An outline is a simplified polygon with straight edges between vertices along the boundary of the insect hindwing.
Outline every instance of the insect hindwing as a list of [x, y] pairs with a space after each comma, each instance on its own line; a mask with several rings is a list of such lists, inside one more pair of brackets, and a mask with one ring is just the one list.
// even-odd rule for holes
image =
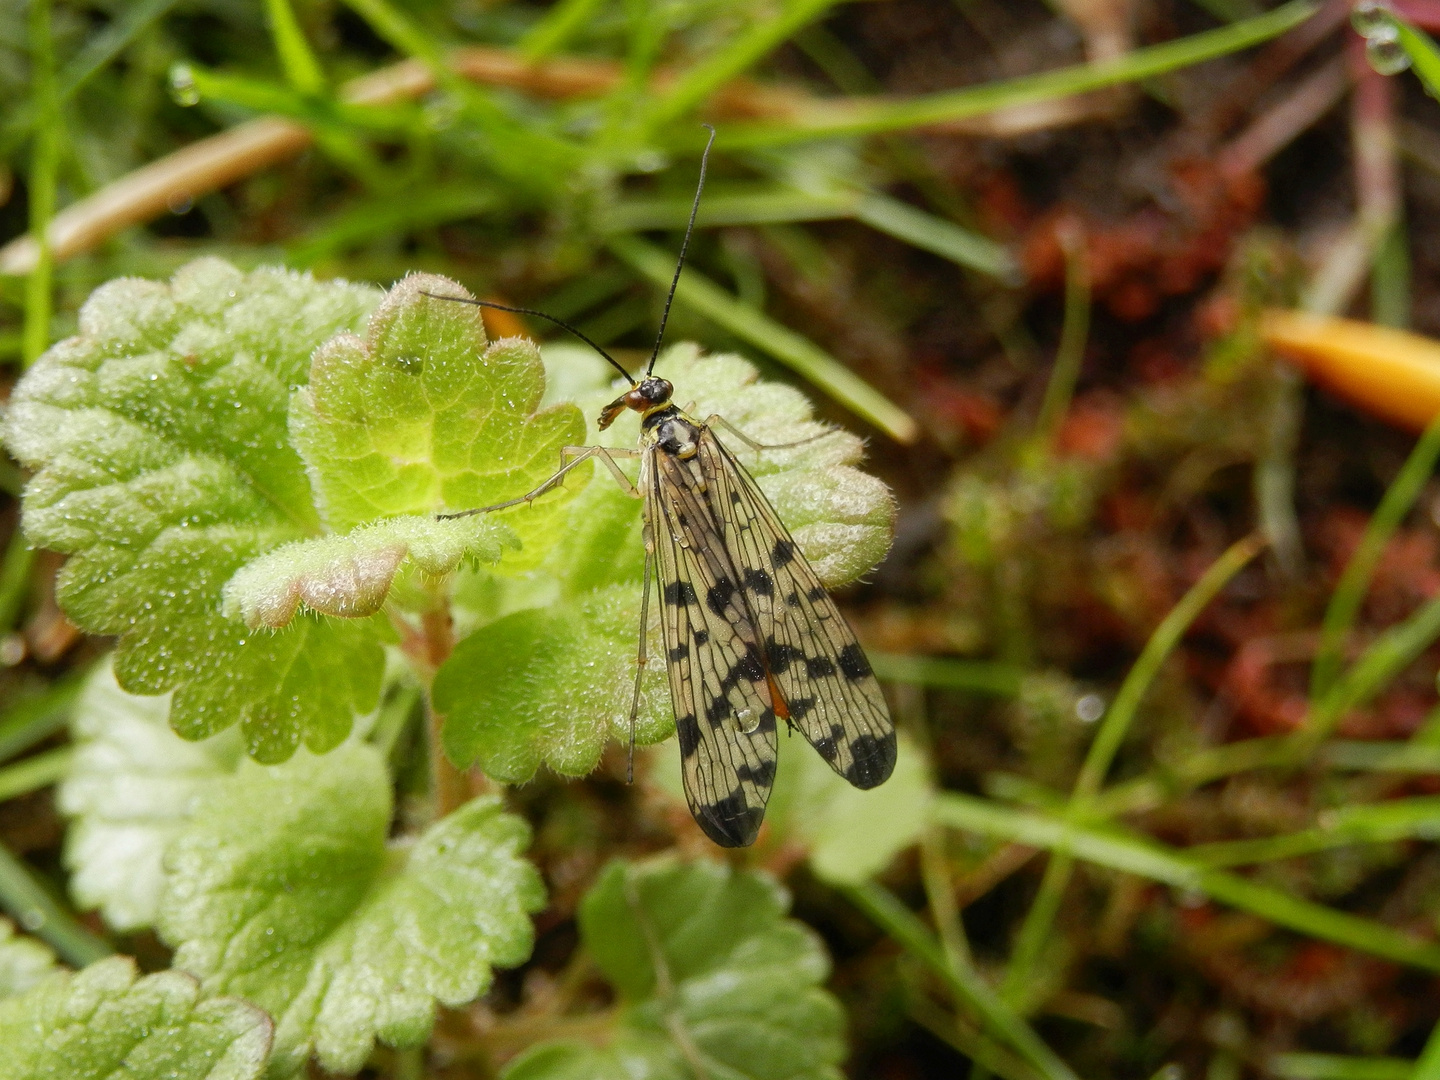
[[859, 788], [871, 788], [889, 777], [896, 755], [895, 733], [879, 685], [850, 629], [754, 480], [707, 426], [691, 422], [697, 434], [695, 455], [684, 459], [652, 443], [646, 450], [646, 515], [656, 559], [662, 602], [662, 626], [687, 799], [695, 817], [715, 843], [742, 847], [755, 839], [775, 775], [777, 716], [797, 727], [835, 771]]

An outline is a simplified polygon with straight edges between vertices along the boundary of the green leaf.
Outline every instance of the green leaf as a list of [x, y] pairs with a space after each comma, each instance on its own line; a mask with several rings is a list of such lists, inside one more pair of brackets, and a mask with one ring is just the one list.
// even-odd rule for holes
[[[444, 747], [456, 764], [478, 763], [487, 774], [513, 782], [527, 781], [542, 764], [564, 775], [582, 775], [594, 769], [607, 738], [628, 741], [638, 636], [643, 554], [640, 505], [601, 471], [554, 528], [562, 535], [543, 567], [559, 584], [547, 607], [515, 612], [483, 626], [460, 642], [435, 679], [435, 706], [445, 716]], [[794, 388], [758, 380], [754, 366], [734, 355], [702, 357], [694, 346], [678, 345], [665, 352], [655, 371], [675, 384], [675, 399], [701, 420], [717, 414], [756, 442], [775, 444], [822, 436], [803, 445], [758, 453], [723, 428], [718, 431], [766, 493], [823, 580], [833, 587], [854, 580], [884, 556], [893, 532], [894, 504], [884, 484], [853, 467], [864, 451], [859, 438], [814, 422], [808, 400]], [[635, 735], [640, 744], [663, 740], [674, 728], [664, 675], [657, 605], [651, 598], [650, 657]], [[557, 382], [573, 388], [596, 384], [581, 372], [594, 361], [569, 351], [547, 350]], [[604, 446], [638, 446], [638, 417], [631, 412], [592, 440]], [[581, 394], [586, 414], [592, 416], [616, 394], [614, 385]], [[515, 511], [509, 522], [541, 509]]]
[[[521, 610], [485, 626], [460, 642], [434, 681], [434, 707], [446, 717], [443, 747], [453, 762], [480, 762], [486, 775], [512, 784], [530, 780], [542, 762], [561, 775], [582, 776], [593, 770], [608, 738], [628, 741], [635, 671], [635, 643], [626, 639], [638, 628], [640, 601], [638, 584], [604, 587], [551, 607]], [[661, 741], [673, 733], [674, 720], [663, 670], [657, 664], [646, 674], [635, 734], [640, 745]]]
[[784, 826], [808, 847], [810, 867], [818, 877], [833, 884], [859, 884], [882, 872], [897, 853], [917, 842], [926, 823], [933, 794], [928, 764], [919, 746], [901, 736], [894, 773], [882, 786], [866, 791], [857, 789], [835, 774], [801, 739], [786, 740], [792, 759], [798, 757], [801, 763], [795, 793], [781, 802]]
[[58, 969], [53, 951], [36, 939], [15, 934], [13, 922], [0, 918], [0, 1001], [25, 992]]
[[821, 987], [829, 972], [828, 957], [811, 929], [785, 915], [789, 896], [772, 878], [706, 862], [688, 864], [664, 859], [641, 864], [611, 862], [582, 902], [578, 916], [583, 944], [616, 990], [621, 1003], [620, 1019], [606, 1047], [595, 1048], [567, 1042], [542, 1044], [521, 1056], [504, 1072], [505, 1080], [556, 1080], [585, 1077], [639, 1080], [704, 1076], [757, 1080], [838, 1080], [844, 1052], [843, 1013], [837, 1001]]
[[223, 595], [224, 612], [252, 628], [281, 629], [289, 625], [302, 608], [319, 614], [354, 618], [376, 614], [390, 595], [397, 573], [408, 564], [430, 578], [447, 574], [466, 561], [497, 562], [506, 544], [517, 547], [511, 531], [502, 523], [483, 515], [443, 521], [430, 514], [391, 518], [356, 527], [346, 534], [286, 544], [246, 564], [226, 584]]
[[74, 974], [56, 973], [21, 996], [0, 1001], [0, 1046], [6, 1048], [0, 1076], [40, 1080], [108, 1080], [121, 1076], [135, 1080], [251, 1080], [263, 1074], [273, 1031], [269, 1017], [252, 1005], [229, 997], [200, 1001], [200, 983], [183, 972], [169, 971], [138, 978], [132, 959], [113, 956]]
[[187, 738], [202, 738], [239, 722], [252, 755], [282, 761], [300, 744], [326, 750], [345, 738], [353, 714], [374, 707], [383, 660], [375, 629], [363, 623], [302, 620], [281, 634], [252, 635], [220, 613], [221, 589], [237, 568], [275, 546], [320, 532], [303, 463], [289, 443], [286, 424], [291, 389], [304, 381], [313, 349], [336, 332], [358, 328], [378, 297], [373, 289], [271, 269], [243, 273], [218, 259], [201, 259], [178, 270], [170, 284], [122, 278], [97, 289], [81, 310], [79, 334], [51, 348], [16, 386], [4, 432], [12, 453], [37, 472], [25, 491], [23, 521], [30, 541], [71, 556], [59, 579], [59, 601], [75, 623], [91, 633], [120, 635], [115, 671], [122, 686], [136, 693], [175, 692], [170, 721]]
[[415, 839], [385, 842], [392, 814], [390, 782], [380, 756], [371, 746], [348, 744], [321, 758], [302, 752], [284, 766], [264, 767], [246, 761], [234, 777], [214, 786], [167, 854], [168, 880], [160, 918], [161, 935], [176, 948], [175, 965], [201, 976], [208, 994], [233, 994], [258, 1004], [277, 1019], [274, 1074], [284, 1076], [302, 1065], [312, 1046], [325, 1070], [352, 1073], [364, 1063], [376, 1038], [395, 1046], [418, 1046], [429, 1034], [437, 1002], [456, 1007], [488, 988], [492, 966], [515, 966], [528, 956], [534, 936], [528, 914], [544, 905], [543, 889], [535, 869], [520, 857], [529, 829], [490, 796], [472, 800]]
[[[563, 446], [584, 440], [584, 419], [572, 403], [539, 408], [546, 380], [538, 348], [527, 339], [509, 338], [487, 345], [478, 307], [432, 296], [470, 297], [457, 283], [431, 274], [412, 274], [396, 285], [373, 314], [365, 339], [346, 333], [327, 342], [314, 356], [309, 385], [295, 392], [290, 419], [291, 436], [307, 464], [329, 526], [338, 533], [374, 519], [446, 509], [456, 511], [492, 504], [527, 492], [555, 472]], [[513, 564], [529, 568], [538, 563], [567, 498], [561, 493], [525, 513], [503, 516], [518, 531], [525, 554]]]
[[230, 730], [203, 742], [186, 742], [168, 727], [170, 697], [143, 697], [125, 693], [115, 682], [109, 663], [100, 663], [89, 677], [72, 713], [71, 734], [77, 747], [69, 775], [59, 789], [60, 809], [72, 819], [66, 838], [65, 858], [71, 894], [82, 908], [99, 908], [109, 927], [128, 932], [154, 924], [164, 883], [162, 853], [192, 815], [195, 804], [219, 779], [232, 774], [244, 751], [237, 731]]

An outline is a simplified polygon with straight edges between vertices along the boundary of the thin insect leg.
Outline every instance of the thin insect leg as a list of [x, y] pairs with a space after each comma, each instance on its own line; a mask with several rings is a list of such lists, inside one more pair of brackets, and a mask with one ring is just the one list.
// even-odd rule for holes
[[630, 457], [639, 455], [639, 451], [598, 447], [564, 447], [561, 451], [562, 462], [569, 456], [569, 461], [562, 465], [557, 472], [536, 488], [521, 496], [499, 503], [449, 514], [436, 515], [438, 520], [456, 519], [506, 509], [523, 503], [527, 504], [559, 486], [565, 475], [584, 461], [596, 456], [605, 462], [611, 471], [633, 497], [639, 497], [639, 493], [615, 463], [612, 454]]
[[636, 738], [636, 727], [644, 672], [648, 661], [647, 648], [648, 609], [653, 553], [647, 524], [645, 531], [645, 556], [642, 587], [642, 599], [636, 673], [629, 722], [629, 751], [627, 769], [627, 783], [633, 783], [633, 767]]
[[836, 429], [828, 429], [803, 439], [779, 444], [765, 444], [752, 439], [719, 414], [713, 414], [705, 420], [707, 426], [720, 426], [758, 453], [768, 450], [784, 449], [802, 446], [836, 433]]

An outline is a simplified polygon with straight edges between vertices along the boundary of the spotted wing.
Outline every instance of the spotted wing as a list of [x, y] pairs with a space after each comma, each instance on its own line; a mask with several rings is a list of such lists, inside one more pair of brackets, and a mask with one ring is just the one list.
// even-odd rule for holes
[[758, 832], [774, 778], [777, 748], [775, 715], [755, 625], [735, 584], [738, 579], [723, 542], [725, 523], [715, 517], [707, 497], [707, 479], [689, 462], [652, 449], [645, 495], [646, 518], [656, 559], [665, 654], [680, 747], [685, 791], [692, 814], [709, 837], [720, 846], [735, 847], [752, 844]]
[[775, 711], [800, 731], [838, 774], [860, 789], [874, 788], [890, 776], [896, 759], [896, 735], [881, 689], [855, 636], [764, 494], [733, 454], [706, 427], [699, 441], [697, 457], [703, 470], [716, 478], [712, 502], [729, 506], [725, 539], [730, 561], [739, 568], [739, 580], [760, 635], [767, 666], [781, 693]]

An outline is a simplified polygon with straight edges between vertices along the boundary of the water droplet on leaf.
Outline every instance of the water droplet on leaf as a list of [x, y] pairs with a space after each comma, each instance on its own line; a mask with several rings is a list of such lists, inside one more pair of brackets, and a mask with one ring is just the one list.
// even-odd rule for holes
[[194, 80], [193, 72], [189, 65], [183, 64], [174, 64], [171, 69], [169, 77], [169, 86], [172, 99], [182, 106], [189, 107], [198, 104], [200, 100], [200, 94]]

